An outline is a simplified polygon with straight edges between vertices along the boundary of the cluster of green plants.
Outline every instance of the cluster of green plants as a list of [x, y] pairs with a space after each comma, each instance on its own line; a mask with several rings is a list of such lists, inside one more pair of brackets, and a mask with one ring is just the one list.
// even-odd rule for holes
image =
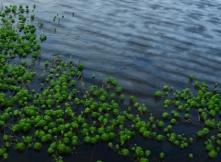
[[[3, 132], [0, 149], [0, 156], [4, 159], [8, 158], [8, 152], [9, 148], [13, 148], [19, 151], [24, 151], [28, 148], [31, 149], [40, 150], [44, 147], [47, 148], [47, 152], [57, 161], [62, 161], [62, 156], [67, 154], [74, 153], [77, 148], [80, 144], [89, 144], [94, 145], [102, 141], [109, 148], [126, 158], [130, 158], [140, 162], [147, 162], [153, 151], [146, 148], [144, 148], [131, 141], [137, 133], [147, 140], [155, 140], [159, 142], [163, 142], [167, 141], [176, 147], [183, 149], [188, 148], [189, 145], [193, 145], [197, 138], [205, 140], [205, 148], [208, 152], [209, 158], [215, 158], [219, 152], [219, 148], [221, 143], [221, 133], [219, 117], [221, 114], [221, 107], [220, 96], [217, 92], [217, 83], [212, 92], [208, 90], [207, 84], [198, 80], [195, 81], [195, 86], [197, 93], [192, 92], [189, 88], [179, 91], [174, 91], [172, 87], [164, 86], [162, 91], [157, 91], [155, 96], [164, 98], [164, 106], [162, 106], [162, 117], [155, 117], [152, 113], [148, 114], [148, 119], [142, 119], [143, 115], [148, 112], [147, 106], [136, 101], [135, 96], [131, 95], [129, 99], [130, 103], [127, 109], [122, 109], [121, 105], [126, 99], [123, 93], [123, 88], [117, 84], [117, 80], [112, 77], [108, 77], [103, 83], [87, 86], [83, 81], [83, 64], [79, 63], [75, 66], [72, 56], [70, 56], [70, 61], [64, 61], [59, 55], [52, 61], [45, 61], [45, 69], [41, 75], [37, 74], [32, 68], [41, 51], [41, 46], [38, 44], [35, 25], [31, 24], [23, 14], [30, 7], [20, 5], [17, 10], [17, 6], [9, 6], [0, 14], [2, 22], [0, 32], [0, 127]], [[177, 133], [173, 129], [175, 125], [179, 123], [192, 122], [191, 113], [193, 109], [197, 110], [199, 119], [200, 129], [195, 132], [196, 136], [192, 137]], [[32, 56], [31, 66], [22, 58]], [[163, 159], [167, 156], [164, 152], [159, 152], [159, 159]], [[12, 59], [19, 56], [21, 63], [13, 63]], [[39, 37], [42, 41], [46, 40], [44, 35]], [[193, 158], [193, 153], [190, 153], [187, 158]], [[39, 89], [33, 89], [31, 85], [35, 85]], [[18, 21], [13, 20], [18, 14]], [[167, 94], [171, 94], [174, 96], [169, 98]], [[189, 79], [195, 79], [192, 74]], [[31, 15], [30, 19], [34, 20]]]

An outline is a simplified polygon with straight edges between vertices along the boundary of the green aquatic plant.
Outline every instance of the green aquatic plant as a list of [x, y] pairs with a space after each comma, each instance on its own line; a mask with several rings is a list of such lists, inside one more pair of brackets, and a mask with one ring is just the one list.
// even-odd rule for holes
[[165, 125], [163, 121], [158, 121], [158, 127], [162, 127], [161, 128], [165, 126], [163, 125]]
[[35, 142], [34, 145], [34, 149], [39, 150], [41, 149], [42, 145], [41, 143], [37, 142]]
[[167, 118], [169, 117], [169, 113], [168, 112], [164, 112], [162, 115], [162, 117], [166, 119]]
[[135, 102], [135, 96], [131, 95], [133, 96], [130, 96], [130, 100], [131, 102]]
[[189, 155], [189, 158], [193, 159], [191, 158], [193, 158], [193, 154], [191, 152]]
[[213, 148], [213, 150], [210, 150], [208, 154], [210, 158], [216, 158], [217, 154], [217, 150], [216, 152]]
[[121, 154], [126, 157], [127, 156], [129, 155], [129, 150], [124, 148], [124, 149], [121, 150]]
[[6, 152], [6, 148], [0, 148], [0, 156], [3, 156]]
[[82, 66], [84, 65], [80, 63], [79, 65], [78, 63], [78, 69], [81, 70], [82, 70], [84, 66]]
[[40, 39], [41, 41], [45, 41], [47, 38], [47, 36], [45, 35], [40, 35]]
[[117, 93], [121, 93], [123, 89], [121, 86], [117, 86], [119, 87], [116, 87], [116, 91]]
[[38, 25], [39, 23], [39, 27], [40, 25], [42, 27], [44, 23], [42, 22], [44, 21], [39, 21]]
[[26, 148], [25, 147], [24, 143], [20, 142], [18, 142], [15, 147], [15, 149], [22, 151]]
[[171, 121], [171, 124], [175, 124], [176, 123], [176, 119], [172, 118], [174, 119], [171, 119], [170, 123]]
[[165, 155], [162, 151], [160, 154], [160, 158], [162, 159], [166, 156]]
[[166, 84], [163, 88], [166, 92], [169, 88]]
[[155, 94], [155, 96], [160, 97], [162, 96], [163, 92], [161, 91], [156, 91]]
[[192, 74], [190, 74], [189, 78], [193, 80], [194, 79], [194, 75]]
[[164, 136], [160, 134], [158, 135], [156, 136], [158, 137], [156, 137], [158, 141], [163, 141], [164, 140]]

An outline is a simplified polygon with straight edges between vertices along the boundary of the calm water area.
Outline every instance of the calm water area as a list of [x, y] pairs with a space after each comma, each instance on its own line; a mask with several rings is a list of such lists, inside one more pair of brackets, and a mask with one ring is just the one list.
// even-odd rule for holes
[[[102, 74], [103, 79], [112, 76], [118, 81], [118, 85], [122, 86], [127, 97], [131, 95], [135, 95], [138, 102], [147, 104], [148, 111], [156, 116], [162, 113], [159, 109], [163, 110], [163, 105], [161, 101], [156, 101], [154, 95], [156, 90], [161, 90], [164, 85], [172, 86], [176, 89], [181, 90], [187, 87], [193, 87], [189, 79], [190, 74], [198, 76], [210, 86], [217, 82], [221, 84], [220, 76], [221, 58], [221, 0], [123, 0], [119, 1], [113, 0], [21, 0], [5, 0], [2, 5], [28, 5], [32, 8], [33, 4], [36, 4], [34, 24], [42, 20], [44, 24], [42, 28], [38, 27], [37, 34], [47, 34], [47, 40], [41, 43], [42, 49], [41, 58], [37, 65], [37, 69], [41, 72], [44, 67], [45, 60], [51, 60], [58, 54], [65, 60], [69, 60], [70, 55], [72, 55], [77, 65], [79, 58], [84, 65], [83, 77], [86, 85], [90, 85], [92, 80], [90, 76], [95, 75], [95, 79], [99, 80]], [[166, 154], [165, 161], [188, 161], [188, 154], [194, 151], [194, 157], [193, 161], [210, 161], [205, 150], [203, 142], [198, 141], [198, 145], [190, 146], [182, 151], [178, 148], [170, 145], [169, 142], [160, 143], [155, 141], [145, 140], [138, 135], [134, 139], [135, 142], [148, 148], [157, 151], [151, 154], [150, 161], [159, 161], [153, 157], [158, 156], [162, 150]], [[127, 162], [134, 160], [126, 158], [120, 156], [100, 143], [96, 146], [89, 146], [82, 145], [77, 148], [75, 154], [69, 155], [64, 157], [64, 161], [89, 162], [94, 162], [98, 160], [105, 162]], [[12, 162], [20, 161], [24, 162], [51, 161], [51, 158], [47, 154], [47, 148], [44, 149], [39, 154], [32, 150], [26, 151], [22, 154], [14, 150], [9, 150], [9, 158], [5, 161]], [[184, 133], [197, 131], [203, 127], [194, 123], [191, 125], [177, 125], [176, 132]], [[218, 157], [213, 161], [219, 161], [221, 154]], [[54, 16], [57, 16], [56, 21], [53, 21]], [[129, 105], [126, 100], [124, 106]]]

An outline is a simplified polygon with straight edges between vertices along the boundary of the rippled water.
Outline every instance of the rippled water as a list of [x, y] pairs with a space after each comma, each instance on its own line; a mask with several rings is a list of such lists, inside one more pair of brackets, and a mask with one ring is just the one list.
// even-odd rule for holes
[[[198, 76], [212, 86], [216, 82], [221, 83], [220, 77], [221, 55], [221, 11], [221, 1], [217, 0], [130, 0], [126, 1], [100, 0], [36, 0], [32, 1], [26, 0], [14, 1], [16, 0], [9, 0], [3, 5], [14, 4], [37, 4], [35, 25], [39, 21], [44, 21], [44, 27], [37, 32], [42, 35], [42, 29], [49, 39], [41, 44], [43, 48], [39, 65], [39, 70], [44, 67], [44, 60], [52, 60], [54, 54], [60, 54], [62, 58], [68, 60], [71, 54], [75, 59], [77, 64], [79, 58], [85, 66], [84, 73], [84, 81], [89, 83], [93, 73], [98, 79], [101, 73], [103, 78], [112, 76], [118, 80], [118, 84], [123, 86], [127, 95], [136, 95], [138, 101], [146, 104], [151, 112], [156, 114], [160, 112], [156, 110], [159, 106], [154, 99], [154, 94], [156, 90], [161, 89], [165, 85], [174, 86], [175, 90], [190, 86], [188, 77], [191, 74]], [[164, 149], [171, 154], [167, 160], [175, 161], [170, 157], [178, 150], [169, 149], [165, 143]], [[93, 161], [106, 156], [99, 153], [99, 146], [97, 146]], [[91, 153], [95, 147], [94, 146], [89, 149], [88, 154], [84, 157], [86, 161], [90, 161]], [[203, 155], [200, 156], [200, 146], [194, 149], [199, 150], [199, 157], [195, 160], [209, 160]], [[122, 158], [116, 155], [112, 152], [108, 152], [109, 157], [117, 156], [116, 161], [122, 161]], [[54, 23], [53, 18], [57, 13], [60, 18], [60, 24], [57, 19]], [[78, 154], [67, 158], [67, 161], [74, 161], [72, 157], [78, 158]], [[156, 141], [153, 147], [161, 147]], [[56, 33], [53, 32], [56, 27]]]

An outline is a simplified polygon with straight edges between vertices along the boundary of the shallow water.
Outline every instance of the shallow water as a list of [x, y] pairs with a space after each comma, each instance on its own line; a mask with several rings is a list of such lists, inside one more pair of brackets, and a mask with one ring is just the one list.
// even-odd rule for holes
[[[220, 17], [221, 1], [215, 0], [166, 0], [162, 1], [156, 0], [147, 1], [143, 0], [132, 1], [94, 0], [95, 1], [83, 0], [36, 0], [31, 3], [27, 0], [9, 0], [3, 5], [16, 4], [27, 4], [31, 6], [35, 3], [37, 6], [35, 11], [36, 13], [35, 25], [39, 21], [43, 21], [45, 26], [37, 31], [41, 35], [43, 30], [48, 38], [45, 42], [41, 43], [42, 47], [41, 61], [38, 66], [39, 70], [43, 69], [45, 60], [52, 60], [54, 54], [60, 54], [63, 59], [68, 60], [71, 54], [77, 63], [79, 58], [84, 65], [84, 80], [86, 84], [90, 84], [92, 73], [99, 79], [101, 73], [103, 78], [111, 76], [117, 79], [119, 85], [123, 85], [126, 95], [136, 95], [138, 101], [146, 104], [150, 112], [156, 115], [160, 113], [155, 109], [160, 109], [154, 98], [155, 91], [161, 89], [165, 85], [174, 86], [174, 89], [181, 89], [190, 86], [189, 77], [190, 73], [198, 76], [209, 85], [213, 85], [215, 82], [221, 83], [220, 77], [221, 73], [220, 69], [221, 63], [221, 22]], [[103, 151], [98, 145], [94, 153], [94, 161], [108, 157], [116, 157], [116, 161], [122, 161], [123, 157], [117, 156], [113, 151], [105, 152], [109, 155], [101, 155], [99, 149]], [[64, 158], [68, 161], [74, 161], [73, 158], [80, 159], [75, 161], [90, 161], [90, 159], [80, 160], [82, 158], [91, 157], [94, 146], [89, 147], [85, 150], [89, 150], [87, 156], [73, 155]], [[170, 155], [167, 160], [172, 161], [180, 158]], [[58, 17], [54, 23], [53, 18], [57, 13], [61, 23], [58, 23]], [[165, 147], [173, 152], [173, 148], [165, 144]], [[203, 158], [199, 156], [196, 160], [202, 160]], [[13, 161], [10, 155], [8, 161]], [[208, 160], [206, 155], [204, 161]], [[30, 161], [31, 156], [26, 161]], [[155, 146], [159, 145], [156, 141]], [[53, 32], [56, 27], [56, 33]], [[27, 157], [28, 153], [23, 156]]]

